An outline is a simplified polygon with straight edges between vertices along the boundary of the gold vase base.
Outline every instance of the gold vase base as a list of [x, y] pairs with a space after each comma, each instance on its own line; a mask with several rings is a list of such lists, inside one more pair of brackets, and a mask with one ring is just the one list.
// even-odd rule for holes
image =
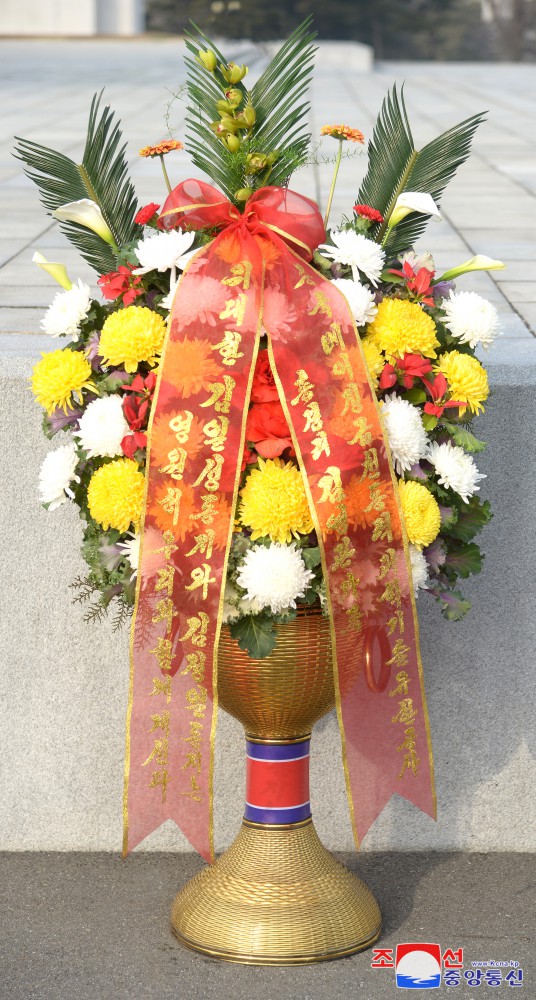
[[279, 966], [315, 963], [349, 955], [369, 947], [378, 939], [381, 928], [381, 916], [378, 905], [369, 889], [333, 857], [322, 845], [311, 820], [285, 827], [266, 826], [245, 821], [234, 843], [214, 864], [194, 877], [176, 897], [172, 910], [171, 923], [174, 934], [187, 947], [215, 958], [235, 963]]

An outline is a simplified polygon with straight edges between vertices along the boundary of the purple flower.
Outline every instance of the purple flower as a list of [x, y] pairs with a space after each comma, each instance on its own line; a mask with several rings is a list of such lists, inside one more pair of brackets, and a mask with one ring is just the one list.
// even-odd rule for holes
[[439, 282], [433, 286], [433, 296], [436, 301], [444, 298], [448, 296], [451, 289], [455, 287], [454, 281], [443, 281]]
[[57, 407], [46, 419], [48, 432], [53, 435], [73, 424], [77, 422], [82, 414], [82, 409], [68, 409], [66, 413], [61, 407]]
[[103, 539], [99, 545], [99, 552], [103, 565], [107, 571], [112, 572], [116, 569], [119, 564], [124, 557], [124, 551], [120, 548], [118, 544], [109, 544]]
[[86, 355], [91, 364], [93, 370], [98, 370], [101, 368], [103, 361], [103, 357], [99, 354], [100, 336], [100, 331], [94, 331], [91, 335], [87, 343], [85, 350]]

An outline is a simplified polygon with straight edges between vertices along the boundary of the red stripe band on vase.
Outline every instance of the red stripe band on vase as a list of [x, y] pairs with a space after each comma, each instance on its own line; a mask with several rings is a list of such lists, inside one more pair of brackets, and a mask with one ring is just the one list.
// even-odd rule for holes
[[247, 752], [246, 803], [244, 818], [251, 821], [268, 824], [284, 824], [297, 822], [309, 818], [311, 814], [309, 797], [309, 757], [310, 741], [280, 745], [259, 744], [246, 740]]

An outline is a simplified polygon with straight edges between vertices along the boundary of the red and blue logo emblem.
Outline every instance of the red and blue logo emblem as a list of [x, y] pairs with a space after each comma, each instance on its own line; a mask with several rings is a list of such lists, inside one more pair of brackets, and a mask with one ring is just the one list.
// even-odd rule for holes
[[397, 944], [395, 964], [397, 987], [408, 989], [431, 989], [440, 987], [441, 979], [441, 949], [439, 944], [421, 943]]

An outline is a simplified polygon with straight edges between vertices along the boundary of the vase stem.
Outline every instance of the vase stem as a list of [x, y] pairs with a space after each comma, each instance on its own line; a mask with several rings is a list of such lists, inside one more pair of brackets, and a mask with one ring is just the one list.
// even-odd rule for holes
[[247, 763], [245, 820], [261, 824], [276, 825], [288, 825], [309, 819], [311, 815], [309, 785], [310, 733], [303, 737], [287, 741], [275, 741], [246, 737]]

